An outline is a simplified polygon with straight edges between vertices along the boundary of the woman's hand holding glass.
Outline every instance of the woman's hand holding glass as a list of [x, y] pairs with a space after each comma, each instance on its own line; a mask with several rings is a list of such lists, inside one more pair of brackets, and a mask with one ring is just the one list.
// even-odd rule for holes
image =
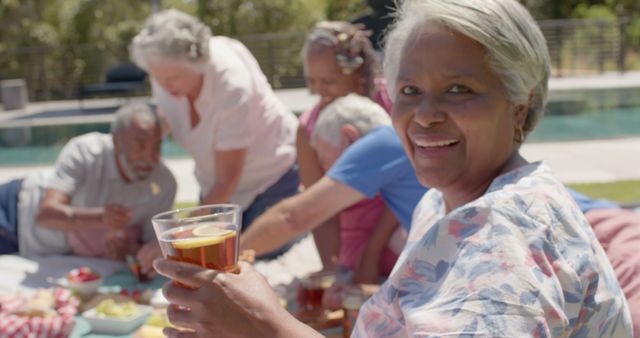
[[246, 262], [239, 262], [239, 273], [227, 273], [203, 268], [192, 264], [162, 259], [158, 259], [153, 263], [157, 272], [189, 288], [182, 287], [174, 283], [166, 283], [163, 289], [164, 295], [171, 304], [167, 311], [170, 322], [179, 327], [195, 331], [188, 334], [172, 328], [165, 329], [165, 334], [169, 337], [176, 337], [184, 335], [196, 337], [233, 336], [262, 337], [275, 337], [278, 330], [278, 325], [291, 315], [281, 306], [276, 295], [264, 278]]

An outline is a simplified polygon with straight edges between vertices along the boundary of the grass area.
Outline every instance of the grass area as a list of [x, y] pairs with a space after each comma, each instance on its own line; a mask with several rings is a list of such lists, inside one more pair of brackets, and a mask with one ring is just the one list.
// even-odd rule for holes
[[606, 199], [615, 201], [624, 204], [636, 204], [640, 203], [640, 180], [631, 180], [627, 181], [620, 181], [609, 183], [595, 183], [571, 184], [568, 186], [588, 196], [599, 199]]

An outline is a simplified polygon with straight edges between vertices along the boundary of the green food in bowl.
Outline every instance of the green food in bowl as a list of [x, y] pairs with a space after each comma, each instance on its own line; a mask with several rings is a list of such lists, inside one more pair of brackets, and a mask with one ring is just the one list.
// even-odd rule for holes
[[121, 303], [117, 303], [112, 299], [106, 299], [99, 303], [95, 308], [95, 312], [98, 317], [108, 317], [122, 319], [126, 319], [140, 314], [140, 310], [135, 303], [130, 301]]
[[167, 317], [163, 310], [163, 312], [161, 313], [155, 312], [151, 314], [151, 315], [147, 320], [146, 324], [151, 326], [162, 327], [172, 327], [173, 325], [169, 322]]

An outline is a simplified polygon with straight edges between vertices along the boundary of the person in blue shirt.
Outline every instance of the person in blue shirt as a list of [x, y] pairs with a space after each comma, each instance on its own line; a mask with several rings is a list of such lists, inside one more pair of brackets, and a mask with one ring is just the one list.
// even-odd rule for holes
[[427, 189], [418, 184], [413, 168], [406, 156], [400, 156], [403, 150], [399, 139], [391, 125], [379, 127], [363, 137], [344, 153], [326, 174], [327, 177], [350, 187], [366, 197], [371, 198], [380, 193], [384, 201], [392, 210], [405, 230], [409, 230], [411, 223], [411, 216], [419, 198], [425, 193]]
[[568, 191], [575, 200], [582, 212], [586, 214], [588, 211], [596, 209], [605, 209], [620, 208], [620, 205], [612, 201], [599, 199], [594, 199], [567, 187]]
[[[387, 118], [384, 123], [364, 134], [351, 137], [353, 144], [343, 144], [349, 148], [333, 151], [323, 151], [327, 155], [320, 156], [320, 161], [333, 164], [323, 178], [300, 194], [281, 201], [256, 220], [241, 237], [241, 249], [255, 249], [257, 255], [270, 250], [313, 229], [342, 210], [353, 205], [366, 198], [372, 198], [379, 194], [405, 230], [409, 229], [414, 208], [427, 189], [418, 182], [413, 168], [394, 129]], [[330, 116], [331, 111], [326, 111], [323, 118], [327, 124], [334, 124], [326, 128], [336, 130], [338, 136], [346, 124], [357, 125], [357, 117], [352, 122]], [[312, 140], [318, 148], [327, 136], [315, 137], [315, 131]], [[316, 128], [320, 134], [324, 128], [320, 120]]]

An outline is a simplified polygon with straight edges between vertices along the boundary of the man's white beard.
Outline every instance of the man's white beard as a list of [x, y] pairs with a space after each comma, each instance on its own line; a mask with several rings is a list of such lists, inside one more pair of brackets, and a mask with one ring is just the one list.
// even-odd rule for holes
[[141, 179], [140, 178], [133, 170], [129, 165], [128, 161], [124, 153], [120, 152], [118, 155], [119, 160], [121, 169], [124, 174], [128, 180], [132, 181], [136, 181]]

